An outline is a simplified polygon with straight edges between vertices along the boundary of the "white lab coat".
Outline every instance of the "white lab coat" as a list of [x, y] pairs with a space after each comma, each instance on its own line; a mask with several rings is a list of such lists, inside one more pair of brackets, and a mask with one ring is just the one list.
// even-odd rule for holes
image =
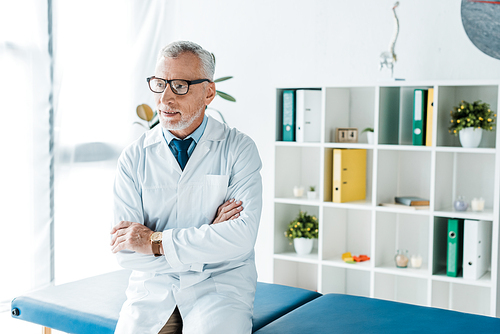
[[[251, 333], [253, 305], [257, 275], [254, 260], [254, 247], [260, 219], [262, 203], [261, 161], [255, 144], [249, 137], [209, 117], [205, 131], [182, 172], [164, 139], [160, 125], [146, 133], [124, 150], [119, 159], [114, 189], [115, 203], [115, 225], [124, 220], [144, 224], [155, 231], [163, 231], [163, 246], [166, 256], [156, 257], [128, 251], [117, 252], [117, 260], [122, 267], [133, 270], [127, 291], [127, 299], [122, 308], [115, 333], [158, 333], [166, 322], [177, 304], [184, 321], [183, 333]], [[211, 225], [218, 207], [231, 197], [242, 201], [244, 209], [238, 219]]]

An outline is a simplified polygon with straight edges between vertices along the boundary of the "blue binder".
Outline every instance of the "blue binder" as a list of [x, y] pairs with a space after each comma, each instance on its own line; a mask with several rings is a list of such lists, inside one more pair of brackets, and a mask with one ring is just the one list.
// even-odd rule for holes
[[296, 113], [295, 90], [284, 90], [283, 93], [283, 141], [295, 141], [295, 131]]

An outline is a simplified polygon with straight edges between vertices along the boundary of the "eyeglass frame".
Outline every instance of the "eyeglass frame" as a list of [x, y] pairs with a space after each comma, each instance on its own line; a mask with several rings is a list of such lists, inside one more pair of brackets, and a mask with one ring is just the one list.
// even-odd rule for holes
[[[147, 78], [148, 86], [153, 93], [162, 94], [164, 93], [167, 88], [167, 83], [173, 93], [177, 95], [186, 95], [189, 91], [190, 84], [191, 85], [198, 84], [204, 82], [212, 82], [211, 80], [207, 79], [188, 80], [182, 79], [173, 79], [169, 80], [161, 78], [159, 78], [155, 76], [152, 76]], [[182, 94], [176, 93], [173, 89], [171, 83], [171, 82], [175, 81], [178, 80], [183, 81], [187, 83], [187, 89], [186, 93]], [[165, 88], [162, 92], [154, 92], [150, 85], [150, 81], [153, 79], [157, 79], [162, 80], [166, 83]]]

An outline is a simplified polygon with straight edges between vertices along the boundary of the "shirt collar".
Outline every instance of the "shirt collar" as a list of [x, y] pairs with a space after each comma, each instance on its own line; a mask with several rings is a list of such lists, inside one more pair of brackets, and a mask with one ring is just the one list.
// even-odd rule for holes
[[[209, 118], [205, 115], [201, 124], [195, 131], [185, 138], [185, 139], [192, 138], [195, 142], [197, 145], [204, 132], [207, 125], [208, 119]], [[175, 136], [168, 130], [162, 127], [163, 136], [169, 146], [170, 142], [174, 139], [180, 139]]]

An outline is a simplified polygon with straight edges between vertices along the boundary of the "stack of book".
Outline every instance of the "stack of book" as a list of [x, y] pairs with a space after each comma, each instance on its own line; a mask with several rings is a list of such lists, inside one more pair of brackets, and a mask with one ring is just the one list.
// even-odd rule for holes
[[383, 206], [403, 209], [412, 210], [429, 210], [429, 200], [423, 198], [412, 196], [396, 196], [395, 199], [395, 203], [382, 203], [379, 205]]

